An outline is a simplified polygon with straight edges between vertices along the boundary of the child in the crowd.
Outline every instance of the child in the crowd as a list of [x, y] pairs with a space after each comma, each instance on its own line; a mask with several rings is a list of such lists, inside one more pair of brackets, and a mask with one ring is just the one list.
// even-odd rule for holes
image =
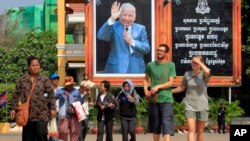
[[[122, 141], [131, 141], [136, 141], [135, 126], [136, 128], [136, 117], [137, 113], [136, 106], [139, 102], [139, 96], [135, 91], [133, 82], [131, 80], [127, 79], [128, 80], [123, 81], [122, 85], [122, 89], [121, 91], [116, 97], [119, 103], [119, 113], [121, 121], [122, 137]], [[131, 139], [129, 140], [128, 139], [128, 132], [130, 135]]]

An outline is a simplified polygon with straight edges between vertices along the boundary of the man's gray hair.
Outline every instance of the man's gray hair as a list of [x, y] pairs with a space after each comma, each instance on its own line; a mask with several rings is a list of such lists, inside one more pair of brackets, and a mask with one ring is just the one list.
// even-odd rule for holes
[[135, 6], [130, 3], [123, 3], [120, 8], [123, 10], [124, 9], [130, 9], [134, 11], [135, 17], [136, 15], [136, 10]]

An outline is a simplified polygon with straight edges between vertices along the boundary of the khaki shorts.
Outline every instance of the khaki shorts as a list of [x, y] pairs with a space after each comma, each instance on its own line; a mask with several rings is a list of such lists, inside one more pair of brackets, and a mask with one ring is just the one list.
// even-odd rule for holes
[[185, 117], [188, 118], [193, 118], [200, 121], [208, 121], [208, 111], [195, 111], [185, 110]]

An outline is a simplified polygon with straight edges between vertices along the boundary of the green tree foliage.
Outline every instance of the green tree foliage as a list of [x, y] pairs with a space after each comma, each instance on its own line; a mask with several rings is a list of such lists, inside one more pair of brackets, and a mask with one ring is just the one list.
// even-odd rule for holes
[[250, 1], [248, 0], [243, 0], [242, 3], [242, 43], [245, 44], [250, 45], [250, 20], [249, 21], [250, 17]]
[[142, 123], [146, 118], [148, 115], [148, 103], [145, 97], [143, 98], [142, 98], [136, 107], [137, 111], [137, 125], [138, 127], [142, 127]]
[[0, 28], [0, 33], [3, 33], [1, 34], [0, 35], [0, 48], [5, 48], [6, 50], [10, 50], [16, 46], [17, 46], [18, 42], [22, 37], [24, 34], [25, 33], [19, 30], [18, 29], [18, 25], [21, 23], [17, 20], [19, 19], [13, 19], [9, 17], [11, 17], [16, 13], [17, 16], [23, 12], [23, 10], [19, 10], [19, 12], [16, 12], [17, 11], [13, 9], [9, 9], [6, 13], [0, 16], [0, 23], [1, 21]]
[[225, 106], [226, 108], [226, 118], [225, 116], [226, 123], [230, 123], [233, 118], [235, 118], [243, 116], [245, 114], [245, 110], [240, 107], [240, 102], [241, 101], [238, 100], [234, 101], [230, 104], [226, 102]]
[[175, 101], [174, 102], [173, 106], [174, 116], [174, 121], [176, 125], [184, 125], [186, 124], [185, 111], [185, 106], [183, 101], [182, 101], [179, 103]]
[[229, 104], [225, 99], [215, 99], [211, 98], [209, 101], [209, 118], [213, 123], [217, 123], [217, 121], [218, 111], [220, 106], [220, 102], [223, 102], [225, 105], [226, 110], [226, 114], [225, 118], [226, 122], [227, 123], [229, 124], [233, 118], [235, 118], [243, 116], [245, 113], [244, 108], [243, 110], [240, 106], [240, 101], [238, 100], [233, 101]]
[[[250, 1], [248, 0], [243, 0], [242, 3], [242, 47], [243, 55], [249, 56], [250, 54], [250, 19], [249, 21], [250, 17]], [[246, 74], [246, 75], [250, 76], [250, 67], [248, 63], [249, 62], [245, 62], [247, 63], [247, 67], [245, 72]], [[244, 58], [243, 60], [245, 60]]]
[[56, 47], [55, 47], [57, 40], [56, 34], [50, 31], [45, 31], [37, 33], [38, 32], [30, 31], [19, 41], [17, 46], [10, 50], [4, 49], [5, 48], [0, 49], [0, 63], [1, 61], [0, 67], [1, 71], [0, 76], [0, 83], [6, 83], [15, 82], [18, 78], [26, 73], [27, 73], [27, 66], [26, 59], [27, 57], [32, 55], [41, 58], [42, 62], [42, 73], [46, 75], [48, 75], [53, 72], [57, 69], [57, 58]]
[[210, 122], [211, 120], [213, 124], [217, 123], [218, 110], [220, 105], [220, 100], [218, 99], [210, 98], [209, 101], [209, 116]]
[[88, 119], [93, 122], [93, 127], [97, 127], [97, 118], [98, 110], [95, 108], [91, 106], [90, 108], [89, 106], [89, 114]]

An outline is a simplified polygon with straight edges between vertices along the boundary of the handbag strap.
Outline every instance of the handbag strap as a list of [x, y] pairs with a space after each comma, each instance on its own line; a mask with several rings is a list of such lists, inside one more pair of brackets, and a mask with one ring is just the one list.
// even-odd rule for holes
[[163, 82], [168, 71], [168, 64], [167, 63], [169, 62], [166, 62], [165, 67], [166, 65], [166, 68], [162, 74], [161, 81], [160, 79], [160, 84], [163, 83]]
[[187, 82], [188, 82], [192, 79], [197, 76], [202, 72], [200, 70], [200, 72], [188, 79]]
[[32, 82], [32, 87], [29, 95], [26, 102], [29, 102], [30, 101], [31, 97], [32, 96], [34, 91], [35, 91], [36, 82], [36, 78], [35, 77], [33, 84]]
[[117, 101], [122, 92], [122, 89], [116, 97], [115, 100]]

